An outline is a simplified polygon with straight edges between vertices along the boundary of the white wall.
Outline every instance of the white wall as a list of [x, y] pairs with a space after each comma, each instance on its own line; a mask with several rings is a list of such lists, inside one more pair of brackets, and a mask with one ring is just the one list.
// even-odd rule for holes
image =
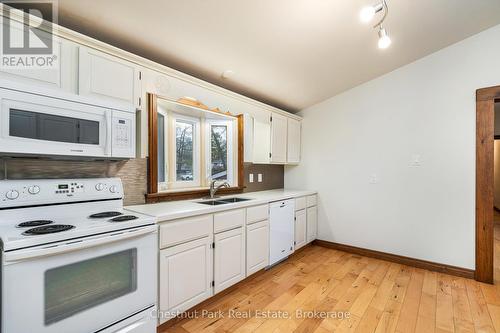
[[[473, 269], [475, 263], [475, 92], [478, 88], [500, 84], [500, 64], [497, 59], [500, 52], [500, 25], [488, 30], [302, 111], [303, 121], [303, 149], [301, 165], [285, 169], [285, 187], [319, 189], [319, 239], [335, 242]], [[412, 166], [413, 155], [420, 155], [421, 167]], [[370, 184], [374, 173], [379, 183]], [[390, 52], [398, 52], [396, 42]]]

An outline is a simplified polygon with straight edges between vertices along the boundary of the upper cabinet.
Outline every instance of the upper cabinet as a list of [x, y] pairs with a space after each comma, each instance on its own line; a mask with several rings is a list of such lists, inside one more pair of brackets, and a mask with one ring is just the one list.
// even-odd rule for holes
[[260, 112], [257, 116], [246, 114], [244, 116], [244, 147], [245, 153], [244, 158], [244, 162], [259, 164], [297, 164], [300, 162], [301, 140], [301, 121], [297, 119], [273, 112]]
[[271, 162], [278, 164], [285, 164], [287, 161], [287, 117], [276, 113], [272, 113], [271, 124]]
[[297, 164], [300, 162], [301, 150], [301, 122], [292, 118], [288, 118], [287, 129], [287, 163], [292, 164]]
[[256, 116], [253, 120], [253, 163], [262, 164], [266, 164], [270, 163], [271, 149], [270, 136], [271, 138], [271, 129], [270, 118], [266, 118], [262, 119]]
[[[53, 50], [53, 66], [48, 66], [45, 68], [33, 68], [23, 67], [18, 69], [14, 68], [10, 69], [3, 66], [0, 69], [1, 76], [10, 80], [31, 85], [43, 87], [60, 89], [75, 93], [76, 91], [76, 75], [77, 57], [76, 52], [77, 48], [76, 44], [62, 38], [57, 37], [53, 37], [52, 44]], [[12, 35], [11, 38], [23, 39], [23, 34], [22, 25], [18, 26], [14, 24], [10, 27]], [[48, 33], [42, 31], [38, 31], [40, 40], [43, 40], [52, 38]], [[1, 28], [6, 29], [6, 27]]]
[[79, 50], [79, 94], [84, 95], [131, 104], [139, 108], [141, 103], [140, 88], [140, 72], [135, 64], [107, 54], [90, 48], [81, 46]]

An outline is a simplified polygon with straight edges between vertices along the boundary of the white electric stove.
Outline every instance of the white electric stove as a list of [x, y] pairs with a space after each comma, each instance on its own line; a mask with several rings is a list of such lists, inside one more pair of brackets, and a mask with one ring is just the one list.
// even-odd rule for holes
[[157, 227], [153, 217], [123, 209], [123, 188], [119, 178], [104, 178], [100, 179], [33, 180], [10, 180], [0, 181], [0, 237], [2, 244], [2, 262], [1, 327], [3, 333], [34, 332], [42, 333], [57, 332], [105, 332], [152, 333], [156, 331], [156, 319], [150, 314], [155, 313], [157, 264]]

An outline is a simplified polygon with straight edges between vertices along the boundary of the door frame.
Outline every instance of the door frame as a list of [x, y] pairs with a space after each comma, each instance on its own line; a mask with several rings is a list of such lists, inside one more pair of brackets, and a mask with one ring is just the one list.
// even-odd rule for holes
[[476, 90], [476, 254], [475, 279], [478, 281], [493, 284], [494, 260], [493, 210], [494, 206], [494, 114], [495, 102], [500, 102], [500, 86], [485, 88]]

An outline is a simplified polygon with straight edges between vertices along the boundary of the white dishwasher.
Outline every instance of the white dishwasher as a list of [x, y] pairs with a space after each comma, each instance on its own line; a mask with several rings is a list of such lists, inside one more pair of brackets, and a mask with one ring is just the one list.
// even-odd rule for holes
[[269, 266], [273, 265], [286, 258], [293, 253], [294, 245], [294, 200], [292, 199], [270, 203], [270, 251]]

